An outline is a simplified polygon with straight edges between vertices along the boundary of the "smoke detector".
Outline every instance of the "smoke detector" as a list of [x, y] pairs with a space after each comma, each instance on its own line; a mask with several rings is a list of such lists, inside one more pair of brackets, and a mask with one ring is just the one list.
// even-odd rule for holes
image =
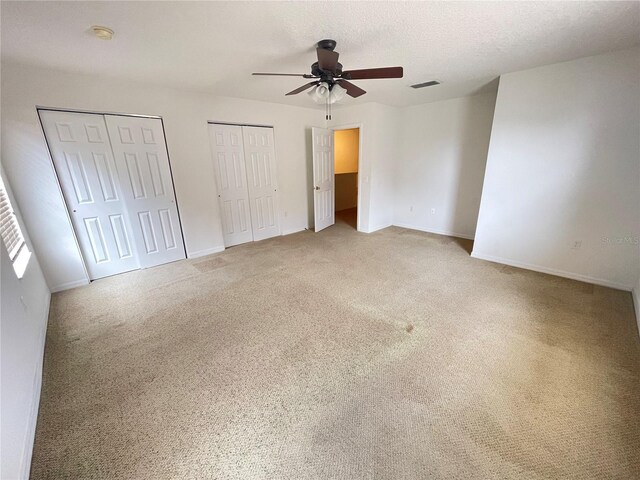
[[95, 26], [90, 27], [96, 37], [103, 40], [111, 40], [114, 34], [114, 31], [108, 27], [100, 26], [95, 25]]

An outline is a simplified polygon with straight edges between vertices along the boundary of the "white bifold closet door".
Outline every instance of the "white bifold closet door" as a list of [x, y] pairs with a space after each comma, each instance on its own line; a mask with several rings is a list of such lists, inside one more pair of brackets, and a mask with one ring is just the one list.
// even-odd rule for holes
[[266, 239], [280, 234], [278, 217], [277, 186], [273, 129], [266, 127], [252, 127], [233, 125], [209, 124], [210, 141], [221, 212], [224, 242], [226, 247], [248, 242]]
[[40, 115], [54, 164], [90, 279], [96, 279], [144, 267], [148, 267], [184, 258], [185, 254], [161, 120], [157, 119], [41, 110]]

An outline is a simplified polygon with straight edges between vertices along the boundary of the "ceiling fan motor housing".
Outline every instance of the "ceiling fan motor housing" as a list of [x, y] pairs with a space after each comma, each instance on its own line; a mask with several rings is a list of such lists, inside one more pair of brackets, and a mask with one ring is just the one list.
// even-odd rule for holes
[[336, 66], [335, 72], [326, 72], [320, 69], [317, 61], [311, 65], [311, 73], [313, 76], [320, 77], [324, 80], [328, 78], [332, 78], [334, 76], [338, 76], [342, 75], [343, 67], [341, 63], [337, 63]]
[[338, 43], [334, 40], [329, 39], [325, 39], [318, 42], [317, 47], [320, 48], [332, 51], [334, 50], [337, 44]]

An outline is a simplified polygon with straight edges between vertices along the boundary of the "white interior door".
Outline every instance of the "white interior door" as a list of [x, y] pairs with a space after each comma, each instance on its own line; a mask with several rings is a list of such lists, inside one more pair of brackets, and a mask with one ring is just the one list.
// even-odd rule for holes
[[233, 125], [209, 124], [209, 130], [213, 161], [222, 219], [224, 244], [227, 247], [253, 241], [253, 237], [249, 203], [249, 195], [246, 180], [246, 172], [244, 156], [242, 127]]
[[136, 240], [141, 267], [149, 267], [185, 258], [185, 252], [169, 161], [164, 138], [164, 133], [161, 120], [156, 118], [104, 115], [122, 188], [131, 220], [132, 231]]
[[138, 256], [124, 197], [120, 184], [103, 115], [48, 111], [39, 111], [58, 177], [90, 278], [95, 279], [139, 268]]
[[315, 233], [335, 223], [335, 215], [334, 200], [335, 192], [333, 138], [333, 132], [327, 129], [312, 127], [313, 155], [314, 206], [315, 228]]
[[256, 241], [280, 235], [277, 195], [277, 177], [276, 173], [274, 139], [273, 129], [266, 127], [253, 127], [243, 126], [244, 151], [252, 228], [254, 241]]

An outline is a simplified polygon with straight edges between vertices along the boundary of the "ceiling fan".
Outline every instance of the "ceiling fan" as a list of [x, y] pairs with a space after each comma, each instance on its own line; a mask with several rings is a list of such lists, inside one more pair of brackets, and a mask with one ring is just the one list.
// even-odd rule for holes
[[[349, 96], [356, 98], [367, 92], [349, 81], [351, 80], [397, 78], [403, 78], [403, 67], [388, 67], [343, 71], [343, 66], [338, 61], [339, 53], [334, 51], [337, 42], [329, 39], [319, 41], [316, 49], [318, 61], [311, 65], [311, 74], [264, 73], [255, 73], [251, 75], [282, 76], [294, 76], [314, 80], [286, 94], [288, 96], [297, 94], [314, 87], [324, 87], [329, 94], [336, 85], [343, 88]], [[321, 86], [324, 82], [325, 86]]]

